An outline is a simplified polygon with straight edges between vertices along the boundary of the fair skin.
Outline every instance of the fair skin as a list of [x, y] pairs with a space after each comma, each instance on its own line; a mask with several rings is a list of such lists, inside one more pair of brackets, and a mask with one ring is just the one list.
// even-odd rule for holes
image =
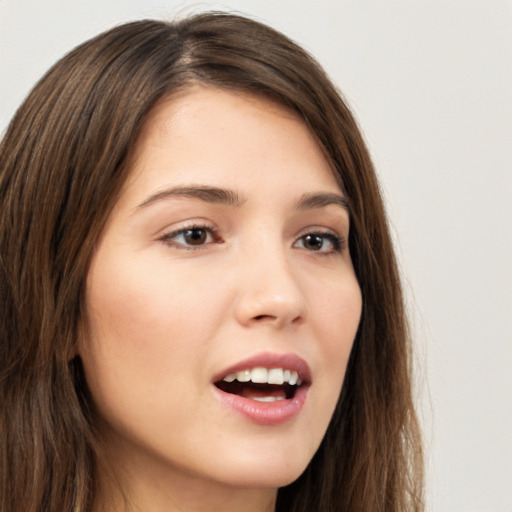
[[[87, 281], [87, 328], [78, 348], [100, 421], [100, 434], [109, 450], [108, 459], [116, 479], [134, 510], [143, 512], [212, 511], [271, 512], [274, 508], [277, 489], [298, 478], [319, 446], [336, 405], [361, 312], [361, 296], [348, 249], [349, 217], [340, 188], [317, 142], [299, 119], [283, 107], [260, 98], [199, 85], [162, 102], [153, 110], [133, 151], [131, 174], [96, 246]], [[288, 386], [232, 382], [236, 372], [257, 367], [278, 372], [278, 379], [289, 378]], [[100, 480], [97, 510], [123, 511], [123, 501], [106, 478]]]

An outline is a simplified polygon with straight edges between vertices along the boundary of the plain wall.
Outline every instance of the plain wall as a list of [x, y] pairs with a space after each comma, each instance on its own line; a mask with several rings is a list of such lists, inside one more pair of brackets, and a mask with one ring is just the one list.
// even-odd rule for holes
[[275, 26], [309, 49], [322, 63], [343, 92], [361, 124], [382, 181], [404, 275], [415, 340], [418, 371], [418, 401], [425, 431], [429, 510], [437, 512], [512, 512], [512, 172], [512, 2], [508, 0], [402, 0], [247, 0], [199, 3], [149, 0], [0, 0], [0, 133], [4, 131], [14, 111], [34, 83], [50, 65], [79, 42], [122, 21], [146, 17], [171, 18], [174, 14], [216, 8], [243, 12]]

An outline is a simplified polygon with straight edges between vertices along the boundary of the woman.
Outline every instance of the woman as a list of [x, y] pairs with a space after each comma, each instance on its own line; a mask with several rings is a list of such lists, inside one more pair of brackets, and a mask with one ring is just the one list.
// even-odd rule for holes
[[230, 14], [206, 13], [173, 23], [142, 21], [119, 26], [83, 44], [59, 61], [37, 85], [12, 120], [1, 147], [1, 382], [1, 511], [205, 510], [292, 511], [421, 511], [421, 455], [417, 423], [411, 398], [409, 348], [398, 274], [378, 186], [367, 150], [351, 114], [316, 61], [288, 39], [262, 24]]

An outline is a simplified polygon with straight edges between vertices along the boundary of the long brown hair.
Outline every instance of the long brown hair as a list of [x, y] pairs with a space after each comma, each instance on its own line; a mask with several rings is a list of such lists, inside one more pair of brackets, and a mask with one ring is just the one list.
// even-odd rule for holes
[[410, 349], [399, 277], [380, 192], [369, 154], [353, 117], [334, 86], [312, 57], [283, 35], [258, 22], [225, 13], [203, 13], [176, 22], [140, 21], [119, 26], [81, 45], [63, 58], [42, 78], [15, 115], [0, 147], [0, 408], [0, 511], [5, 512], [90, 512], [94, 498], [96, 447], [88, 393], [77, 357], [69, 363], [84, 314], [84, 284], [95, 243], [127, 177], [129, 153], [150, 109], [163, 97], [197, 82], [264, 95], [294, 110], [316, 136], [336, 172], [340, 184], [350, 202], [351, 225], [349, 246], [363, 298], [363, 313], [338, 404], [324, 440], [305, 472], [295, 482], [278, 491], [278, 512], [401, 512], [422, 510], [422, 465], [419, 432], [411, 394]]

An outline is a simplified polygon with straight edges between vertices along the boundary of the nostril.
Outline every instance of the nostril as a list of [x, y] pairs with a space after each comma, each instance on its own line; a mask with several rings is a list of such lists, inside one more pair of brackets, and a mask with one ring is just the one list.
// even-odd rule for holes
[[[263, 315], [257, 315], [252, 318], [253, 321], [264, 323], [265, 322], [272, 323], [277, 323], [281, 324], [280, 318], [279, 316], [262, 314]], [[299, 324], [302, 323], [303, 319], [302, 315], [298, 315], [298, 316], [292, 319], [291, 323], [295, 324]]]
[[276, 318], [276, 317], [271, 315], [267, 315], [261, 314], [263, 315], [258, 315], [253, 318], [256, 320], [263, 320], [267, 319], [271, 320]]

